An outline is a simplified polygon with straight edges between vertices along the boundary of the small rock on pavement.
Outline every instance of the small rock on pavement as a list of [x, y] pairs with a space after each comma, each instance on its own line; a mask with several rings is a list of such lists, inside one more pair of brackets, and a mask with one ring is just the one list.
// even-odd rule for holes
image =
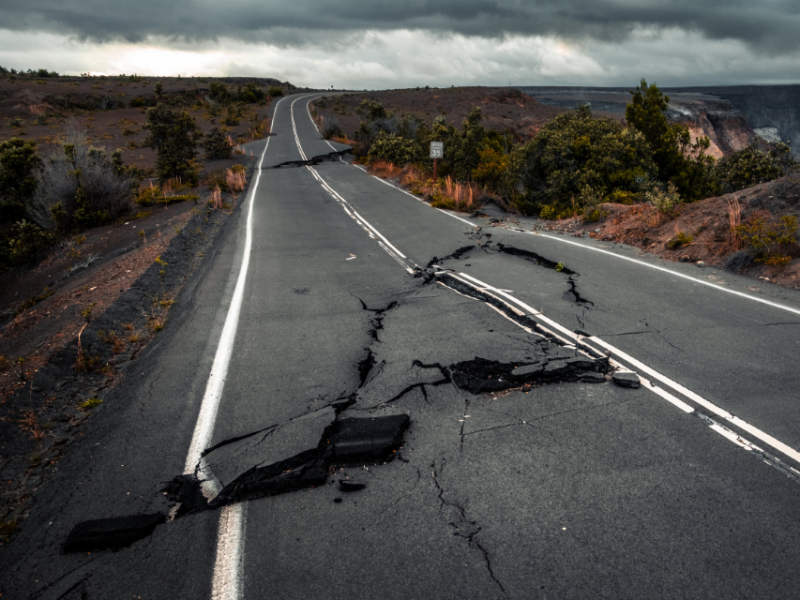
[[631, 372], [615, 372], [612, 376], [614, 382], [618, 385], [622, 387], [634, 388], [635, 389], [640, 387], [640, 380], [638, 374]]
[[695, 264], [699, 267], [705, 267], [705, 262], [703, 261], [699, 261]]

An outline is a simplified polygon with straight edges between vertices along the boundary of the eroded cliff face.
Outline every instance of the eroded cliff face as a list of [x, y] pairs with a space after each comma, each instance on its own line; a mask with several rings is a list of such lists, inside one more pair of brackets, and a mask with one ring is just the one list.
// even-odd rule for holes
[[675, 97], [671, 96], [670, 109], [667, 114], [672, 121], [681, 123], [689, 129], [694, 143], [699, 137], [707, 136], [711, 143], [708, 153], [717, 159], [727, 156], [745, 147], [758, 137], [754, 130], [745, 117], [727, 100], [707, 98], [700, 99]]
[[[800, 158], [800, 85], [775, 85], [773, 86], [735, 86], [723, 88], [712, 88], [714, 93], [730, 102], [732, 106], [744, 116], [750, 125], [769, 141], [783, 141], [791, 144], [795, 156]], [[780, 139], [769, 140], [771, 134]]]

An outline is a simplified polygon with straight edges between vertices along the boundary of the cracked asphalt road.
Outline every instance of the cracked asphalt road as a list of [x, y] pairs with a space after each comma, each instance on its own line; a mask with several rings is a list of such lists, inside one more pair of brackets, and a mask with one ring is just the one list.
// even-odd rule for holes
[[[289, 97], [278, 104], [259, 186], [253, 198], [253, 243], [233, 350], [206, 455], [188, 479], [197, 483], [217, 480], [221, 487], [266, 467], [270, 486], [227, 491], [250, 499], [218, 510], [212, 498], [165, 490], [183, 468], [243, 258], [247, 213], [243, 209], [229, 224], [200, 279], [178, 299], [165, 334], [128, 368], [126, 382], [42, 490], [21, 533], [2, 553], [0, 593], [13, 598], [454, 598], [793, 598], [798, 585], [800, 484], [734, 442], [744, 429], [712, 429], [702, 404], [693, 417], [645, 385], [633, 390], [611, 383], [612, 368], [635, 369], [583, 344], [594, 335], [788, 446], [800, 449], [800, 315], [590, 250], [609, 246], [584, 240], [573, 245], [433, 209], [333, 156], [305, 111], [305, 98]], [[75, 524], [96, 519], [154, 513], [182, 515], [156, 527], [151, 534], [117, 551], [61, 552]], [[349, 437], [342, 430], [407, 415], [408, 431]], [[763, 295], [778, 304], [800, 309], [800, 295], [766, 289]], [[785, 452], [750, 438], [789, 470], [800, 466]], [[382, 458], [355, 463], [343, 459], [347, 452], [368, 452], [380, 445]], [[728, 287], [743, 291], [748, 281], [724, 274]], [[668, 268], [700, 278], [708, 274], [680, 264]], [[278, 476], [304, 485], [273, 486]], [[620, 256], [637, 257], [627, 248], [613, 248]], [[222, 517], [234, 505], [240, 520]]]

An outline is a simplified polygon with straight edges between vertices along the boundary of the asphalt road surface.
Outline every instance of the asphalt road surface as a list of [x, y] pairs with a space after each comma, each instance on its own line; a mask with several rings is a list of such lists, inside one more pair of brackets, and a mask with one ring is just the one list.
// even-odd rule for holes
[[[182, 292], [163, 333], [128, 369], [125, 382], [42, 490], [23, 530], [3, 556], [2, 598], [270, 599], [795, 598], [800, 594], [800, 294], [694, 265], [666, 263], [632, 249], [587, 239], [534, 233], [528, 223], [440, 211], [336, 156], [322, 162], [310, 160], [343, 148], [322, 140], [306, 110], [310, 96], [289, 96], [276, 104], [271, 138], [251, 146], [262, 160], [244, 202], [200, 272]], [[65, 543], [76, 524], [99, 519], [160, 513], [169, 519], [137, 535], [141, 522], [106, 521], [107, 534], [119, 540], [127, 526], [139, 540], [124, 548], [96, 550], [102, 536], [64, 553]]]

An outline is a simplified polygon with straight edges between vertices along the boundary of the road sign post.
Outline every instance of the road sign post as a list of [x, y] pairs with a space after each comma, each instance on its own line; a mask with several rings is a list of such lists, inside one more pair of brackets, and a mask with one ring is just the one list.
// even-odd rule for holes
[[430, 143], [430, 158], [434, 158], [434, 172], [433, 170], [434, 183], [437, 179], [437, 173], [438, 159], [443, 157], [443, 142], [437, 142], [435, 141]]

